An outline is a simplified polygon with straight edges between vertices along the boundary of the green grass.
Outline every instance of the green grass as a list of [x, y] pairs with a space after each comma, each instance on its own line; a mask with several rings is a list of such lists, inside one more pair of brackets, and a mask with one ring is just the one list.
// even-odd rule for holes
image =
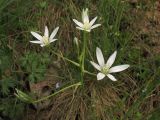
[[[1, 44], [0, 54], [0, 117], [12, 120], [24, 119], [25, 117], [29, 120], [31, 116], [42, 118], [46, 115], [48, 116], [44, 119], [56, 119], [103, 120], [155, 120], [159, 119], [160, 110], [159, 103], [159, 90], [158, 90], [160, 83], [159, 79], [160, 71], [160, 57], [152, 53], [149, 58], [146, 56], [143, 44], [139, 45], [138, 42], [143, 43], [147, 38], [140, 39], [132, 25], [135, 19], [134, 15], [130, 15], [130, 10], [134, 8], [129, 3], [118, 0], [92, 0], [84, 1], [62, 0], [49, 0], [45, 1], [39, 0], [32, 1], [18, 0], [0, 0], [0, 46]], [[77, 48], [73, 41], [74, 37], [77, 37], [79, 41], [79, 46], [82, 50], [83, 40], [83, 33], [75, 28], [75, 25], [72, 20], [74, 18], [81, 21], [81, 12], [83, 8], [89, 8], [89, 15], [91, 18], [98, 16], [96, 23], [103, 24], [89, 33], [87, 45], [88, 44], [84, 64], [85, 69], [96, 74], [97, 72], [90, 63], [89, 61], [92, 60], [96, 61], [96, 47], [101, 48], [105, 57], [105, 61], [116, 49], [118, 51], [117, 58], [114, 64], [116, 65], [126, 63], [132, 65], [129, 69], [121, 73], [115, 74], [116, 78], [119, 78], [117, 82], [110, 81], [107, 77], [101, 81], [97, 81], [95, 76], [84, 74], [84, 86], [76, 87], [68, 89], [57, 95], [52, 97], [50, 107], [44, 109], [44, 111], [34, 108], [35, 104], [30, 105], [18, 99], [14, 94], [16, 88], [32, 96], [37, 94], [33, 93], [29, 86], [34, 83], [35, 84], [47, 81], [50, 76], [53, 83], [60, 82], [63, 88], [80, 81], [80, 76], [81, 76], [79, 67], [75, 66], [61, 57], [58, 57], [52, 53], [53, 50], [70, 59], [78, 63], [79, 59], [77, 56]], [[42, 48], [38, 45], [29, 43], [33, 38], [29, 31], [37, 31], [43, 33], [44, 27], [47, 24], [50, 32], [57, 26], [61, 27], [56, 37], [59, 41], [52, 43], [50, 49], [46, 48]], [[136, 5], [140, 5], [142, 10], [146, 10], [146, 4], [140, 2]], [[58, 75], [56, 80], [51, 68], [56, 69]], [[50, 85], [50, 89], [55, 92], [57, 92], [54, 85]]]

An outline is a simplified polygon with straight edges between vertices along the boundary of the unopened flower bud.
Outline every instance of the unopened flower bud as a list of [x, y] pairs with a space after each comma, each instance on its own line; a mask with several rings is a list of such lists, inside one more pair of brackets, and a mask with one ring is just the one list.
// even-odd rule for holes
[[76, 36], [74, 39], [74, 43], [78, 46], [78, 38]]

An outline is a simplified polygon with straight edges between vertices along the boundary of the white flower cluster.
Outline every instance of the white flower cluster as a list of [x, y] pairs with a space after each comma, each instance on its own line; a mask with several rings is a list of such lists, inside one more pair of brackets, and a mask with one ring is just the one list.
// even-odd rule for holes
[[[98, 63], [97, 65], [95, 62], [91, 61], [89, 62], [99, 71], [100, 71], [97, 75], [97, 80], [101, 80], [106, 76], [112, 80], [113, 81], [117, 81], [117, 79], [112, 75], [110, 74], [113, 73], [120, 72], [128, 68], [130, 65], [127, 64], [111, 67], [115, 60], [117, 53], [117, 51], [114, 52], [109, 58], [106, 63], [105, 63], [103, 55], [101, 49], [97, 47], [96, 50], [96, 55]], [[56, 35], [58, 31], [59, 27], [55, 28], [49, 37], [49, 31], [47, 26], [45, 26], [45, 28], [44, 35], [42, 36], [37, 33], [32, 31], [31, 34], [38, 40], [34, 41], [29, 41], [32, 43], [40, 44], [41, 48], [42, 47], [46, 46], [53, 42], [57, 40], [57, 39], [54, 38]], [[95, 20], [96, 22], [97, 17], [96, 17], [90, 21], [89, 22], [88, 9], [84, 9], [82, 13], [82, 22], [77, 21], [79, 20], [74, 19], [72, 20], [76, 23], [77, 27], [76, 28], [84, 31], [89, 32], [93, 29], [97, 27], [101, 26], [101, 24], [95, 24], [94, 26]]]

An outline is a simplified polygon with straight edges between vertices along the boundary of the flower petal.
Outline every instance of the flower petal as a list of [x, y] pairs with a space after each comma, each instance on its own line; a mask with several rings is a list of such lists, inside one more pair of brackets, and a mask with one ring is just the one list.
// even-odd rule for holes
[[84, 31], [90, 32], [92, 30], [90, 29], [86, 30]]
[[59, 27], [56, 27], [52, 33], [51, 34], [49, 39], [51, 39], [52, 40], [55, 36], [57, 33], [59, 29]]
[[42, 47], [43, 47], [46, 45], [44, 44], [39, 45]]
[[58, 81], [56, 84], [56, 89], [60, 87], [60, 83]]
[[59, 39], [53, 39], [49, 41], [51, 42], [50, 43], [55, 41]]
[[42, 42], [40, 41], [30, 41], [31, 43], [42, 44]]
[[83, 24], [75, 19], [72, 20], [80, 27], [83, 27]]
[[89, 24], [90, 24], [91, 27], [95, 22], [97, 18], [96, 16], [95, 18], [91, 20]]
[[83, 9], [82, 16], [83, 23], [89, 23], [88, 10], [88, 9], [87, 7], [84, 11]]
[[96, 69], [100, 71], [101, 69], [99, 65], [94, 62], [90, 61], [90, 62]]
[[30, 33], [36, 38], [41, 41], [42, 41], [42, 36], [35, 32], [30, 31], [32, 32]]
[[108, 67], [111, 67], [115, 60], [117, 53], [117, 51], [115, 51], [109, 58], [106, 64]]
[[101, 67], [104, 66], [105, 62], [104, 64], [104, 59], [101, 49], [97, 47], [96, 50], [96, 55], [98, 62]]
[[75, 27], [80, 30], [84, 30], [84, 29], [80, 27]]
[[113, 75], [109, 74], [107, 74], [108, 78], [109, 78], [113, 81], [117, 81], [117, 80]]
[[111, 68], [110, 67], [109, 73], [121, 72], [122, 71], [128, 68], [130, 65], [126, 64], [125, 65], [121, 65], [115, 66]]
[[101, 24], [96, 24], [92, 26], [91, 29], [93, 29], [97, 27], [101, 26]]
[[97, 80], [102, 80], [105, 76], [106, 75], [102, 73], [98, 73], [97, 76]]
[[47, 26], [45, 26], [45, 29], [44, 36], [48, 38], [49, 36], [49, 31]]

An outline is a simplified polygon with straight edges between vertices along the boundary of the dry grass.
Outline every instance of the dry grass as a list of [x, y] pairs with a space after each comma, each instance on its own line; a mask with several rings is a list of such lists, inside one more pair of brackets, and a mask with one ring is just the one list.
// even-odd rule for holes
[[[119, 100], [120, 100], [118, 95], [112, 86], [108, 84], [101, 83], [98, 81], [92, 81], [92, 83], [90, 79], [90, 81], [87, 81], [84, 87], [85, 88], [80, 87], [73, 89], [68, 90], [59, 95], [58, 95], [53, 98], [51, 103], [50, 106], [37, 112], [35, 111], [33, 112], [32, 110], [32, 114], [37, 114], [39, 120], [65, 120], [73, 120], [77, 119], [82, 120], [91, 120], [97, 119], [110, 120], [110, 117], [108, 113], [107, 115], [107, 110], [111, 109], [111, 108], [115, 107], [115, 106]], [[29, 112], [28, 116], [31, 116]], [[28, 117], [26, 118], [30, 118], [32, 117]]]

